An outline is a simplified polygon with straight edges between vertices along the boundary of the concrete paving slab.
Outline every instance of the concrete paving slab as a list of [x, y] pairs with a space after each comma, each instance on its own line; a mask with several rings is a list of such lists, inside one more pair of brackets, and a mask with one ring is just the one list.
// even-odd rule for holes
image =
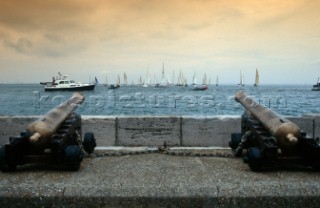
[[82, 163], [80, 170], [76, 172], [70, 172], [58, 170], [42, 166], [22, 166], [16, 172], [8, 173], [0, 173], [0, 207], [115, 207], [271, 207], [317, 207], [320, 203], [320, 174], [307, 169], [293, 168], [288, 168], [269, 170], [258, 173], [250, 171], [249, 167], [238, 158], [204, 157], [172, 156], [165, 154], [154, 153], [150, 154], [133, 155], [106, 157], [86, 157]]

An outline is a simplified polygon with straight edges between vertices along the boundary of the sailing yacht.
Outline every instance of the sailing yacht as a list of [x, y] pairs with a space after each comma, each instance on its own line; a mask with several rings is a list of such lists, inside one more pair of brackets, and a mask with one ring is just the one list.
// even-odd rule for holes
[[183, 86], [184, 79], [181, 69], [180, 70], [180, 71], [177, 84], [175, 85], [178, 86]]
[[164, 67], [164, 63], [163, 62], [162, 73], [161, 83], [158, 84], [158, 83], [154, 86], [156, 87], [168, 87], [169, 86], [168, 81], [168, 80], [165, 75]]
[[240, 71], [240, 83], [239, 81], [238, 86], [244, 86], [244, 77], [241, 70]]
[[151, 85], [149, 75], [149, 69], [147, 72], [147, 81], [145, 82], [143, 82], [142, 87], [149, 87], [150, 83]]
[[108, 77], [106, 75], [104, 86], [108, 86]]
[[219, 80], [217, 75], [216, 82], [216, 86], [219, 86]]
[[116, 89], [120, 87], [120, 77], [118, 73], [118, 76], [116, 84], [112, 84], [107, 88], [110, 89]]
[[145, 83], [142, 81], [142, 79], [141, 74], [138, 81], [138, 84], [136, 85], [141, 86]]
[[259, 74], [257, 68], [256, 71], [255, 80], [254, 87], [257, 87], [259, 84]]
[[204, 75], [203, 82], [202, 86], [197, 86], [196, 81], [196, 75], [194, 72], [193, 81], [193, 90], [198, 91], [203, 91], [208, 89], [207, 83], [207, 79], [206, 74]]
[[313, 86], [312, 91], [320, 91], [320, 77], [319, 77], [316, 84], [314, 85]]
[[124, 76], [124, 78], [123, 85], [127, 85], [128, 84], [127, 80], [127, 76], [125, 72], [123, 76]]

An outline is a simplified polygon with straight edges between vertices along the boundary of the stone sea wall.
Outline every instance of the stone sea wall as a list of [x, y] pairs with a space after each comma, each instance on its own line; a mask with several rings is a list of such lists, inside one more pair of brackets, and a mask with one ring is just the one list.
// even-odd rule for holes
[[[82, 132], [93, 132], [97, 141], [97, 146], [154, 146], [161, 145], [165, 142], [171, 146], [197, 146], [206, 147], [210, 146], [227, 147], [229, 142], [231, 133], [235, 133], [240, 132], [241, 124], [240, 116], [191, 117], [167, 116], [161, 117], [127, 117], [89, 116], [82, 116]], [[10, 136], [17, 136], [21, 132], [25, 130], [29, 123], [33, 122], [38, 117], [10, 117], [2, 116], [0, 119], [0, 145], [7, 143]], [[309, 135], [315, 137], [320, 137], [320, 115], [306, 115], [301, 117], [289, 117], [288, 119], [295, 123], [304, 131]]]

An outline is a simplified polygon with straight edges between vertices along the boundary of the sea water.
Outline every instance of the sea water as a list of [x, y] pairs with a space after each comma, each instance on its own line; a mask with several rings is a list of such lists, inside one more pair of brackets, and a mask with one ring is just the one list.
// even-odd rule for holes
[[[311, 86], [303, 85], [262, 85], [257, 87], [249, 86], [240, 87], [236, 85], [231, 85], [209, 86], [208, 90], [202, 91], [196, 91], [192, 90], [192, 86], [186, 87], [177, 86], [159, 87], [145, 87], [129, 85], [114, 89], [108, 89], [108, 87], [103, 85], [97, 85], [94, 91], [86, 91], [82, 92], [85, 96], [85, 101], [77, 107], [77, 112], [84, 115], [133, 116], [141, 115], [144, 116], [195, 116], [204, 117], [208, 116], [235, 115], [241, 115], [245, 109], [238, 103], [234, 101], [234, 97], [237, 91], [243, 90], [253, 99], [281, 115], [288, 116], [300, 116], [304, 114], [320, 114], [320, 91], [311, 91]], [[72, 96], [73, 92], [58, 91], [54, 92], [44, 92], [44, 86], [38, 84], [0, 84], [0, 115], [5, 116], [22, 116], [41, 115], [63, 102]]]

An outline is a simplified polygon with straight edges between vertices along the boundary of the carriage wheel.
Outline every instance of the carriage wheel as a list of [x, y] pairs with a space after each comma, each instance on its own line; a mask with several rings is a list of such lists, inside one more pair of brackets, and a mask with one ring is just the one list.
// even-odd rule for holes
[[96, 141], [94, 137], [94, 134], [90, 132], [86, 132], [84, 136], [83, 146], [85, 151], [89, 154], [93, 153], [94, 149], [96, 146]]
[[255, 147], [250, 147], [248, 151], [248, 164], [251, 170], [253, 171], [257, 171], [261, 170], [262, 165], [261, 156], [261, 152], [259, 148]]
[[2, 146], [0, 149], [0, 170], [5, 171], [3, 172], [12, 171], [16, 170], [17, 164], [13, 162], [8, 163], [7, 160], [6, 152], [5, 150], [5, 146]]
[[64, 166], [67, 170], [76, 171], [80, 169], [80, 165], [83, 159], [83, 153], [78, 145], [68, 145], [64, 150], [64, 156], [63, 158], [64, 162]]

